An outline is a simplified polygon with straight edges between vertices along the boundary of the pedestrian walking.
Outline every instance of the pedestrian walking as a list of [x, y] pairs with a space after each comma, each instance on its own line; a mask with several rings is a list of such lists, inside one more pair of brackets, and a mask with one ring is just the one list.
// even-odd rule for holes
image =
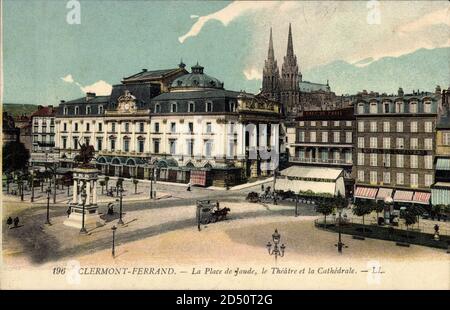
[[16, 217], [14, 219], [14, 227], [17, 228], [19, 224], [19, 219], [20, 218]]
[[191, 184], [190, 181], [187, 185], [187, 191], [191, 191]]
[[67, 215], [68, 219], [71, 213], [71, 207], [68, 207], [67, 212], [66, 210]]
[[437, 224], [434, 225], [435, 234], [439, 232], [439, 225]]
[[9, 216], [6, 222], [9, 228], [10, 228], [11, 224], [12, 226], [13, 221], [14, 220], [10, 217]]
[[264, 184], [261, 184], [261, 192], [264, 192]]

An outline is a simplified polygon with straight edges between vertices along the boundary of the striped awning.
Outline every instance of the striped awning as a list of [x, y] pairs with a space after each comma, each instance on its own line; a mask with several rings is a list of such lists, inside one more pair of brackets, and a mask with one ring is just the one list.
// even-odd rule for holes
[[414, 192], [412, 191], [408, 191], [396, 190], [394, 196], [393, 200], [396, 202], [412, 202]]
[[432, 205], [450, 205], [450, 188], [446, 188], [442, 187], [443, 188], [433, 188], [431, 189], [432, 193], [431, 198]]
[[392, 195], [393, 189], [387, 188], [379, 188], [376, 200], [383, 200], [387, 197], [392, 197]]
[[426, 204], [428, 205], [430, 200], [431, 194], [432, 193], [422, 192], [415, 192], [413, 198], [413, 202], [416, 203], [422, 204]]
[[378, 188], [364, 187], [359, 186], [358, 188], [357, 186], [354, 196], [355, 198], [374, 199], [376, 199], [375, 198], [377, 194]]
[[436, 170], [450, 170], [450, 159], [448, 158], [438, 158], [436, 162]]

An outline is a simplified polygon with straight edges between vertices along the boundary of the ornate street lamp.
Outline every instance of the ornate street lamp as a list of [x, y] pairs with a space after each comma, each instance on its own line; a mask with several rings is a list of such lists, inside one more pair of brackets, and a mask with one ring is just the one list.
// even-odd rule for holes
[[51, 225], [49, 217], [49, 206], [51, 190], [50, 186], [49, 186], [46, 191], [47, 195], [47, 208], [46, 219], [46, 223], [44, 224]]
[[111, 228], [113, 234], [112, 239], [112, 257], [115, 258], [115, 232], [117, 228], [115, 225]]
[[85, 185], [83, 185], [82, 192], [81, 191], [82, 209], [82, 226], [80, 230], [80, 234], [87, 234], [87, 231], [85, 227], [85, 207], [87, 196], [85, 188]]
[[341, 235], [342, 231], [341, 232], [342, 214], [342, 208], [343, 207], [339, 208], [338, 228], [338, 243], [334, 245], [337, 247], [338, 251], [338, 253], [342, 253], [342, 249], [347, 247], [342, 241]]
[[275, 261], [277, 261], [277, 258], [278, 256], [283, 257], [286, 246], [283, 244], [282, 243], [280, 247], [279, 244], [281, 240], [281, 235], [279, 234], [277, 229], [274, 230], [276, 231], [272, 234], [273, 246], [272, 248], [272, 243], [269, 241], [266, 246], [268, 250], [269, 255], [274, 255], [275, 257]]

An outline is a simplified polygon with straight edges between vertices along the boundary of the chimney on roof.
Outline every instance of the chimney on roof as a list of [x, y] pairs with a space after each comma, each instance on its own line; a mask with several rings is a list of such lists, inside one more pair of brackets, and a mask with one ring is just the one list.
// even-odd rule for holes
[[401, 97], [404, 95], [404, 92], [402, 88], [400, 87], [399, 86], [398, 92], [398, 96]]
[[144, 69], [143, 67], [142, 72], [147, 72], [148, 71], [145, 67]]
[[66, 102], [65, 100], [60, 100], [61, 105], [62, 104]]
[[88, 101], [96, 97], [96, 93], [91, 92], [87, 92], [86, 95], [86, 101]]

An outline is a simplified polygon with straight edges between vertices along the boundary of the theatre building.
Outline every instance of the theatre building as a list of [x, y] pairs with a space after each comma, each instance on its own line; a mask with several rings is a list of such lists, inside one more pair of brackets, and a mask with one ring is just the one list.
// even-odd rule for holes
[[433, 93], [416, 91], [411, 94], [404, 94], [401, 87], [396, 95], [369, 96], [358, 100], [355, 106], [356, 124], [356, 187], [354, 197], [358, 199], [364, 199], [383, 200], [389, 197], [393, 199], [394, 205], [430, 204], [431, 186], [434, 182], [434, 145], [437, 115], [441, 104], [441, 98], [440, 87]]

